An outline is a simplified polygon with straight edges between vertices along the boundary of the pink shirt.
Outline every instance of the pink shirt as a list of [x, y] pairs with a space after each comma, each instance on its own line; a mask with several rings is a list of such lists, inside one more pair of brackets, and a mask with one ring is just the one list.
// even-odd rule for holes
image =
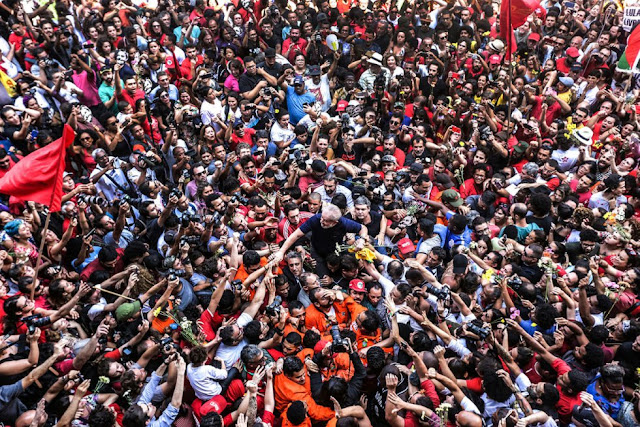
[[89, 75], [84, 69], [79, 73], [74, 73], [72, 77], [74, 84], [80, 88], [83, 92], [83, 96], [79, 98], [82, 104], [90, 107], [98, 105], [102, 103], [98, 93], [98, 89], [96, 83], [96, 76], [93, 69]]

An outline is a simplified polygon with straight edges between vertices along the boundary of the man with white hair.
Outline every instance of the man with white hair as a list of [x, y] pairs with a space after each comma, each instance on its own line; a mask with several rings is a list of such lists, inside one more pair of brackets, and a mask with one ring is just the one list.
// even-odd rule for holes
[[363, 248], [368, 235], [368, 231], [366, 227], [352, 220], [343, 217], [339, 208], [332, 204], [327, 204], [323, 209], [321, 213], [317, 214], [310, 218], [289, 236], [285, 241], [279, 251], [274, 254], [277, 264], [283, 259], [289, 249], [297, 240], [306, 235], [310, 236], [311, 248], [311, 255], [316, 261], [316, 272], [320, 277], [330, 274], [325, 264], [325, 258], [330, 254], [334, 252], [337, 244], [342, 244], [347, 233], [357, 233], [356, 238], [356, 250]]
[[110, 157], [103, 148], [99, 148], [92, 151], [92, 156], [97, 163], [96, 167], [91, 174], [91, 182], [95, 185], [99, 195], [108, 200], [119, 199], [128, 190], [130, 190], [130, 185], [121, 166], [126, 164], [116, 157]]

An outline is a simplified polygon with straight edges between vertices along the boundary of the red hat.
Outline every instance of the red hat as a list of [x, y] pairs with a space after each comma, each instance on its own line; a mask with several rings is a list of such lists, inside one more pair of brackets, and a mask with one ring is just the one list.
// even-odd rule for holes
[[416, 248], [412, 241], [408, 238], [406, 237], [404, 238], [399, 240], [397, 243], [398, 248], [401, 254], [405, 256], [414, 252], [415, 252]]
[[329, 342], [330, 341], [324, 340], [319, 340], [314, 347], [314, 353], [319, 353], [326, 347]]
[[571, 47], [566, 50], [567, 56], [574, 58], [576, 58], [580, 56], [579, 50], [578, 49], [574, 47]]
[[200, 414], [203, 415], [213, 412], [220, 414], [225, 410], [228, 405], [225, 398], [221, 395], [217, 395], [212, 398], [205, 403], [203, 403], [200, 410]]
[[539, 33], [533, 32], [532, 31], [528, 37], [529, 40], [533, 40], [537, 42], [540, 41], [541, 38]]
[[342, 100], [337, 103], [336, 111], [339, 112], [345, 111], [348, 105], [348, 103], [346, 100]]
[[365, 285], [363, 281], [359, 279], [355, 279], [351, 280], [349, 285], [349, 289], [354, 290], [354, 291], [363, 293], [367, 291], [366, 290]]
[[499, 64], [502, 62], [500, 56], [496, 54], [490, 56], [488, 62], [491, 64]]

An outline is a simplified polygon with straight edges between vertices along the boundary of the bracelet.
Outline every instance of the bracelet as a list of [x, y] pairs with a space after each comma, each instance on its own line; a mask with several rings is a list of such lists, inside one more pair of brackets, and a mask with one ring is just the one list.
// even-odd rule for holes
[[275, 333], [279, 335], [283, 335], [284, 332], [284, 328], [281, 329], [275, 328]]

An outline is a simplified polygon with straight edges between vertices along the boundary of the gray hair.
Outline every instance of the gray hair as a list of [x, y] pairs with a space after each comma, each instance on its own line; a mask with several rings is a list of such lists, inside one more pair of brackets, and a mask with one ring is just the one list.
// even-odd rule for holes
[[242, 349], [241, 354], [241, 359], [244, 364], [248, 364], [249, 363], [262, 354], [262, 350], [258, 346], [253, 344], [249, 344]]
[[354, 202], [354, 205], [365, 205], [370, 208], [371, 204], [371, 202], [367, 198], [363, 196], [359, 196]]
[[529, 162], [524, 165], [522, 170], [526, 173], [531, 176], [535, 176], [537, 175], [539, 170], [539, 166], [535, 163], [531, 162]]
[[335, 221], [339, 221], [342, 216], [342, 213], [339, 207], [333, 204], [327, 204], [324, 208], [322, 212], [322, 213], [327, 215], [328, 219], [334, 220]]
[[93, 150], [92, 154], [91, 154], [94, 160], [97, 160], [97, 157], [102, 154], [107, 155], [106, 151], [104, 149], [100, 148], [95, 148], [97, 149]]
[[289, 251], [286, 256], [286, 260], [288, 261], [292, 259], [297, 259], [295, 258], [302, 260], [302, 256], [299, 252], [295, 251]]

